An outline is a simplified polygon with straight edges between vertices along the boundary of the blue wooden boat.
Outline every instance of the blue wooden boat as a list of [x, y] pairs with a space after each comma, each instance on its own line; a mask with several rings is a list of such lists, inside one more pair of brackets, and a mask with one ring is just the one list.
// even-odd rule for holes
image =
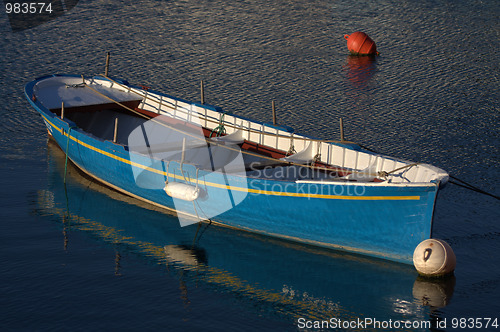
[[321, 140], [296, 133], [289, 127], [264, 123], [229, 113], [210, 105], [183, 100], [117, 79], [97, 76], [88, 78], [71, 75], [51, 75], [36, 79], [25, 86], [25, 94], [32, 106], [40, 113], [49, 133], [74, 164], [85, 173], [108, 186], [133, 197], [176, 212], [182, 225], [206, 220], [230, 227], [304, 243], [347, 251], [411, 264], [414, 249], [422, 241], [431, 237], [434, 205], [439, 188], [448, 181], [448, 173], [434, 166], [406, 161], [371, 152], [352, 142]]

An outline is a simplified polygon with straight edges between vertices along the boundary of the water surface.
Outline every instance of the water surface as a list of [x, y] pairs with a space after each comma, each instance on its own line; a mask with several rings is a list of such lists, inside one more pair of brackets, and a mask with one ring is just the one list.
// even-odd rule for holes
[[[454, 280], [442, 283], [423, 283], [411, 266], [308, 247], [217, 227], [179, 227], [175, 217], [104, 188], [86, 178], [70, 167], [66, 189], [63, 184], [64, 154], [49, 140], [41, 119], [23, 97], [23, 86], [37, 76], [58, 73], [93, 75], [104, 72], [105, 53], [111, 51], [110, 74], [189, 100], [198, 100], [200, 79], [205, 81], [205, 100], [230, 112], [270, 122], [272, 100], [276, 101], [279, 122], [293, 127], [299, 132], [327, 139], [339, 138], [338, 119], [343, 116], [347, 138], [385, 153], [410, 160], [431, 163], [487, 191], [499, 194], [499, 25], [500, 3], [496, 1], [373, 1], [369, 3], [334, 1], [121, 1], [81, 0], [73, 10], [53, 21], [23, 32], [11, 32], [6, 15], [0, 13], [0, 93], [2, 100], [0, 131], [0, 229], [1, 327], [5, 330], [93, 330], [109, 328], [131, 330], [296, 330], [299, 317], [308, 320], [374, 318], [380, 320], [432, 321], [465, 317], [500, 317], [500, 268], [497, 263], [500, 246], [499, 201], [450, 185], [440, 193], [435, 212], [434, 236], [445, 240], [453, 247], [458, 261]], [[376, 42], [381, 55], [373, 59], [350, 57], [343, 36], [358, 30], [367, 32]], [[443, 294], [430, 300], [425, 296]]]

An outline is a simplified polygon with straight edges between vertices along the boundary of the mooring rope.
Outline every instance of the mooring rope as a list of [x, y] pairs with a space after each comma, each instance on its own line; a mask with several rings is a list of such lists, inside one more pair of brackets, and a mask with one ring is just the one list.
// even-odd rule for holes
[[[498, 200], [500, 200], [500, 196], [498, 196], [489, 192], [485, 191], [466, 182], [450, 174], [448, 174], [449, 178], [454, 180], [448, 180], [449, 183], [453, 184], [466, 189], [482, 194], [489, 196]], [[363, 149], [379, 154], [381, 154], [379, 152], [365, 146], [361, 145], [360, 145]], [[390, 172], [394, 172], [398, 170], [397, 168], [396, 170]], [[380, 172], [379, 173], [379, 174], [383, 172], [384, 171]], [[410, 166], [412, 165], [407, 165]]]
[[68, 130], [67, 137], [68, 137], [67, 142], [66, 150], [65, 163], [64, 175], [64, 179], [63, 183], [65, 184], [66, 182], [67, 165], [68, 163], [68, 152], [69, 148], [70, 134], [72, 128], [75, 128], [70, 126]]
[[[449, 182], [453, 184], [473, 191], [479, 193], [495, 198], [495, 199], [500, 200], [500, 197], [491, 193], [485, 191], [466, 182], [458, 178], [451, 175], [448, 176], [456, 181], [453, 181], [449, 180]], [[457, 181], [459, 182], [454, 182]]]

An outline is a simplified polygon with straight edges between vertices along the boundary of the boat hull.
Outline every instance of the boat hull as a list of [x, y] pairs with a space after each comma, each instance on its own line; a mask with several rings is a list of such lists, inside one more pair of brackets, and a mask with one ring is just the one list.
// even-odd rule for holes
[[358, 253], [404, 263], [411, 264], [414, 249], [422, 241], [431, 237], [433, 209], [440, 183], [404, 184], [364, 183], [324, 181], [283, 181], [262, 177], [256, 178], [227, 174], [222, 177], [211, 177], [207, 182], [208, 174], [200, 174], [203, 196], [213, 198], [227, 196], [228, 191], [241, 195], [229, 209], [217, 206], [217, 200], [213, 200], [198, 210], [193, 202], [178, 203], [161, 188], [148, 189], [138, 185], [133, 167], [140, 167], [146, 173], [163, 182], [173, 174], [162, 166], [148, 165], [146, 158], [142, 164], [140, 156], [132, 158], [126, 146], [97, 138], [78, 128], [68, 119], [62, 120], [31, 98], [28, 84], [26, 92], [28, 99], [34, 108], [41, 114], [49, 132], [71, 161], [84, 172], [107, 185], [126, 194], [167, 209], [196, 218], [205, 219], [203, 214], [216, 215], [208, 210], [225, 211], [210, 219], [225, 226], [314, 245]]
[[[305, 243], [359, 253], [405, 263], [411, 263], [414, 248], [422, 241], [430, 237], [434, 202], [438, 191], [438, 185], [432, 184], [425, 186], [385, 186], [380, 184], [326, 183], [290, 182], [265, 179], [247, 178], [249, 179], [233, 179], [232, 183], [239, 181], [246, 181], [248, 193], [241, 203], [214, 218], [215, 222], [231, 227]], [[188, 203], [183, 212], [162, 189], [144, 189], [137, 185], [132, 169], [129, 153], [123, 146], [93, 138], [77, 129], [71, 129], [66, 122], [41, 112], [49, 131], [63, 151], [67, 152], [69, 159], [86, 173], [107, 185], [125, 193], [153, 204], [181, 213], [193, 214]], [[225, 184], [220, 182], [218, 186], [206, 186], [207, 195], [214, 197], [224, 195], [226, 189], [219, 187]]]

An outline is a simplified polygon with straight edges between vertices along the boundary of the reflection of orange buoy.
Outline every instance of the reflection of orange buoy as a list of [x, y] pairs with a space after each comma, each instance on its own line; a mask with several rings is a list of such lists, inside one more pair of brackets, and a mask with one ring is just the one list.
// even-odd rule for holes
[[348, 55], [347, 58], [347, 66], [345, 67], [347, 70], [347, 77], [350, 82], [358, 89], [366, 88], [371, 79], [374, 75], [376, 71], [376, 57], [372, 55], [370, 56], [360, 56]]
[[368, 35], [363, 32], [353, 32], [351, 35], [345, 35], [344, 37], [347, 41], [347, 46], [349, 51], [354, 55], [371, 55], [378, 54], [375, 43]]

